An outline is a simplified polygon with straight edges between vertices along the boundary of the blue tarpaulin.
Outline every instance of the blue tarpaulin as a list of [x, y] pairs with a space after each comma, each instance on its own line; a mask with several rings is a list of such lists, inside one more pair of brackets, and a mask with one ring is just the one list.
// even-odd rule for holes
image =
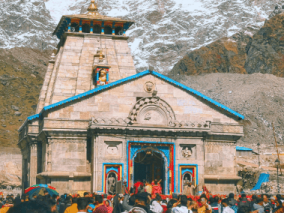
[[264, 183], [269, 181], [269, 178], [270, 174], [262, 173], [261, 173], [259, 177], [258, 181], [253, 189], [251, 189], [251, 191], [260, 189], [263, 182]]

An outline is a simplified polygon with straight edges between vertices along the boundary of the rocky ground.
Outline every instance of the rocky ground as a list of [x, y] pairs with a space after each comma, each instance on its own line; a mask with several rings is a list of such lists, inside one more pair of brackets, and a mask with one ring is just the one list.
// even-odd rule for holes
[[284, 120], [284, 78], [278, 77], [271, 74], [265, 74], [257, 73], [248, 75], [242, 74], [218, 73], [212, 73], [210, 74], [204, 74], [196, 76], [174, 76], [175, 79], [188, 86], [204, 94], [217, 101], [242, 114], [246, 117], [244, 121], [243, 120], [245, 136], [238, 141], [238, 145], [249, 147], [255, 149], [258, 142], [261, 144], [260, 149], [266, 148], [266, 152], [275, 150], [274, 145], [275, 145], [272, 128], [272, 121], [275, 127], [277, 140], [281, 149], [284, 149], [283, 136], [284, 132], [283, 128]]
[[256, 31], [251, 29], [240, 32], [230, 37], [223, 38], [201, 48], [188, 53], [177, 63], [169, 74], [170, 76], [179, 75], [195, 75], [203, 73], [241, 73], [245, 74], [258, 73], [267, 73], [282, 77], [284, 76], [283, 67], [284, 63], [284, 15], [283, 13], [277, 14], [277, 10], [276, 13], [271, 15], [271, 19], [267, 20], [262, 28]]
[[0, 49], [0, 143], [1, 147], [10, 146], [16, 147], [18, 139], [18, 134], [17, 130], [27, 117], [34, 114], [38, 100], [39, 93], [43, 82], [44, 75], [46, 71], [48, 62], [51, 52], [47, 51], [42, 52], [38, 50], [27, 48], [15, 48], [11, 49]]

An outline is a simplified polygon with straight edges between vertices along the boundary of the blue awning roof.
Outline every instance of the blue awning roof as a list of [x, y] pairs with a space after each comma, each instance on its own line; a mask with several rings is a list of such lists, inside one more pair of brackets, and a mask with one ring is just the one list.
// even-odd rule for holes
[[237, 146], [236, 147], [236, 151], [253, 151], [253, 149], [245, 147]]
[[102, 91], [121, 84], [144, 76], [150, 74], [155, 76], [166, 81], [171, 84], [173, 84], [182, 89], [203, 99], [228, 112], [233, 115], [240, 119], [244, 119], [245, 117], [224, 105], [223, 105], [212, 99], [195, 90], [180, 83], [168, 77], [154, 71], [152, 71], [146, 70], [146, 71], [121, 79], [106, 85], [102, 86], [96, 88], [80, 94], [66, 99], [50, 105], [49, 106], [45, 106], [39, 114], [32, 115], [27, 118], [27, 121], [30, 121], [40, 117], [41, 114], [46, 111], [61, 105], [74, 101], [79, 99]]

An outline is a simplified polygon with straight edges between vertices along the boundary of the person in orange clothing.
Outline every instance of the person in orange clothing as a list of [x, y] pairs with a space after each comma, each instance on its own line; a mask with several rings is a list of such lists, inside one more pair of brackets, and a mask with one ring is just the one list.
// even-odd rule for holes
[[0, 210], [0, 213], [7, 213], [10, 208], [13, 207], [13, 201], [11, 197], [10, 197], [6, 199], [6, 204], [4, 205], [3, 206]]
[[77, 199], [79, 199], [75, 197], [73, 198], [72, 199], [72, 205], [66, 208], [64, 212], [65, 213], [77, 213], [78, 212]]

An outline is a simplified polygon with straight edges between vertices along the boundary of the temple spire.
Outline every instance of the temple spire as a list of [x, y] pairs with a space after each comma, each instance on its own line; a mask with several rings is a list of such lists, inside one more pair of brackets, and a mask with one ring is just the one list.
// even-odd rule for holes
[[91, 3], [87, 10], [88, 12], [87, 13], [88, 15], [92, 15], [95, 16], [100, 15], [98, 12], [97, 3], [96, 5], [95, 0], [91, 0]]

